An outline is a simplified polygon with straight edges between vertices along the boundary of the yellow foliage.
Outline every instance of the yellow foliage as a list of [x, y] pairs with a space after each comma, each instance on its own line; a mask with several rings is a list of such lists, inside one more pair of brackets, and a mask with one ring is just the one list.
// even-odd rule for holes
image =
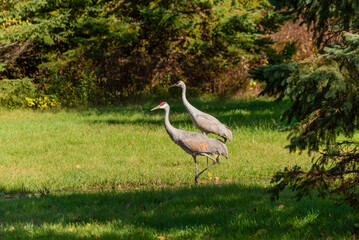
[[30, 108], [37, 109], [44, 109], [46, 110], [52, 107], [55, 107], [60, 105], [60, 103], [50, 96], [43, 96], [45, 97], [41, 97], [35, 98], [25, 97], [25, 105]]

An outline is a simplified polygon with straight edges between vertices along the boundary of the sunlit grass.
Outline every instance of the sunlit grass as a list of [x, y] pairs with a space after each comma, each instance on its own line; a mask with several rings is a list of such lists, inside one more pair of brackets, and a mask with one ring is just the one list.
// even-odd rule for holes
[[[45, 111], [19, 110], [0, 110], [0, 239], [22, 238], [27, 239], [91, 239], [96, 238], [119, 239], [241, 239], [256, 238], [279, 239], [312, 239], [332, 236], [349, 239], [354, 229], [355, 216], [347, 206], [336, 206], [332, 201], [315, 198], [296, 202], [288, 197], [292, 194], [286, 191], [279, 202], [270, 202], [266, 189], [273, 173], [285, 167], [297, 164], [307, 168], [311, 159], [305, 154], [291, 154], [284, 148], [288, 143], [286, 137], [288, 133], [281, 131], [287, 126], [279, 121], [280, 113], [288, 106], [288, 102], [277, 103], [264, 99], [246, 101], [232, 100], [190, 101], [198, 108], [213, 115], [232, 128], [234, 141], [227, 143], [229, 159], [221, 158], [221, 164], [216, 165], [200, 177], [200, 186], [194, 186], [195, 167], [192, 158], [171, 141], [163, 126], [163, 111], [149, 112], [157, 103], [100, 108]], [[168, 102], [171, 106], [170, 120], [175, 127], [197, 132], [181, 102]], [[206, 158], [200, 157], [201, 169], [206, 166]]]
[[[63, 110], [48, 112], [25, 110], [3, 111], [0, 118], [0, 168], [3, 179], [0, 188], [5, 192], [22, 190], [35, 191], [44, 187], [53, 190], [68, 188], [73, 189], [99, 185], [115, 187], [124, 186], [193, 184], [194, 164], [192, 158], [171, 141], [163, 126], [163, 112], [149, 112], [155, 103], [142, 106], [135, 106], [78, 110]], [[287, 133], [278, 131], [280, 124], [278, 120], [283, 103], [277, 108], [276, 104], [263, 100], [244, 102], [233, 100], [225, 105], [221, 101], [206, 103], [201, 106], [199, 102], [193, 102], [204, 110], [216, 116], [232, 128], [234, 141], [228, 144], [229, 160], [222, 159], [221, 164], [210, 169], [212, 179], [203, 175], [199, 180], [223, 182], [257, 178], [269, 178], [277, 169], [294, 164], [306, 165], [309, 157], [291, 154], [285, 149]], [[171, 121], [178, 128], [195, 131], [189, 117], [181, 103], [172, 104]], [[199, 158], [203, 168], [205, 163], [205, 158]]]

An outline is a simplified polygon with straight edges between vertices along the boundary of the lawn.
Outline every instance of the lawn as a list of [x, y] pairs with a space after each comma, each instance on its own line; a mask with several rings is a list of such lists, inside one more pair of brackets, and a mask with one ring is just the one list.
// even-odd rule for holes
[[[194, 106], [213, 115], [232, 128], [234, 141], [227, 143], [229, 159], [222, 158], [221, 163], [200, 176], [198, 187], [194, 183], [195, 167], [192, 158], [171, 141], [164, 128], [162, 111], [150, 112], [160, 102], [84, 109], [66, 109], [46, 111], [18, 110], [0, 110], [0, 239], [163, 239], [242, 239], [255, 238], [278, 239], [324, 239], [329, 236], [338, 239], [349, 239], [355, 230], [354, 224], [356, 217], [350, 208], [344, 205], [339, 206], [328, 200], [315, 197], [298, 202], [290, 198], [291, 192], [285, 192], [279, 202], [270, 202], [267, 190], [271, 175], [281, 168], [295, 164], [308, 167], [311, 159], [305, 154], [289, 153], [286, 148], [288, 132], [284, 131], [288, 127], [279, 121], [281, 112], [288, 106], [289, 102], [276, 103], [267, 99], [249, 100], [191, 100]], [[170, 122], [177, 128], [196, 131], [181, 102], [171, 100]], [[206, 167], [206, 158], [199, 157], [200, 168]]]

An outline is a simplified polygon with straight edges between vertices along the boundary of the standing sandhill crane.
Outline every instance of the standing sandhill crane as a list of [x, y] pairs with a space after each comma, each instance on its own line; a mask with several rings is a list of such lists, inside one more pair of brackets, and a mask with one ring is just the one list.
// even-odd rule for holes
[[193, 123], [201, 132], [205, 134], [209, 133], [213, 133], [218, 135], [224, 138], [224, 142], [226, 142], [227, 138], [231, 141], [232, 141], [232, 133], [229, 127], [221, 123], [219, 120], [212, 116], [197, 109], [188, 102], [186, 98], [186, 86], [184, 82], [183, 81], [179, 81], [175, 84], [168, 87], [181, 87], [182, 89], [182, 97], [183, 103], [189, 113]]
[[[190, 154], [193, 158], [196, 166], [196, 170], [195, 183], [197, 184], [199, 175], [214, 165], [214, 164], [219, 163], [219, 156], [222, 155], [228, 159], [228, 152], [225, 144], [220, 140], [211, 138], [203, 134], [177, 129], [172, 126], [169, 121], [169, 117], [170, 107], [166, 102], [162, 102], [161, 104], [151, 110], [152, 111], [158, 109], [164, 109], [165, 111], [164, 125], [167, 132], [172, 140], [183, 149], [186, 153]], [[198, 156], [205, 156], [213, 160], [213, 164], [209, 165], [209, 166], [199, 173], [196, 158]], [[216, 160], [212, 158], [209, 154], [218, 154]]]

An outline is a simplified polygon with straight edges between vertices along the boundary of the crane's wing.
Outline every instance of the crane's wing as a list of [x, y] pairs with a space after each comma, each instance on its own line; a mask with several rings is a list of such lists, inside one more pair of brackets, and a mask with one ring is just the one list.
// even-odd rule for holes
[[200, 126], [204, 132], [217, 134], [217, 135], [221, 136], [226, 137], [231, 141], [232, 141], [232, 133], [229, 127], [221, 123], [219, 120], [212, 116], [208, 114], [202, 113], [204, 114], [197, 114], [195, 118], [197, 122], [198, 126]]
[[215, 139], [210, 138], [203, 134], [198, 133], [194, 132], [183, 131], [182, 134], [183, 134], [176, 142], [180, 147], [190, 154], [198, 154], [202, 153], [211, 154], [219, 154], [224, 156], [228, 159], [228, 153], [227, 149], [225, 145], [221, 140]]

